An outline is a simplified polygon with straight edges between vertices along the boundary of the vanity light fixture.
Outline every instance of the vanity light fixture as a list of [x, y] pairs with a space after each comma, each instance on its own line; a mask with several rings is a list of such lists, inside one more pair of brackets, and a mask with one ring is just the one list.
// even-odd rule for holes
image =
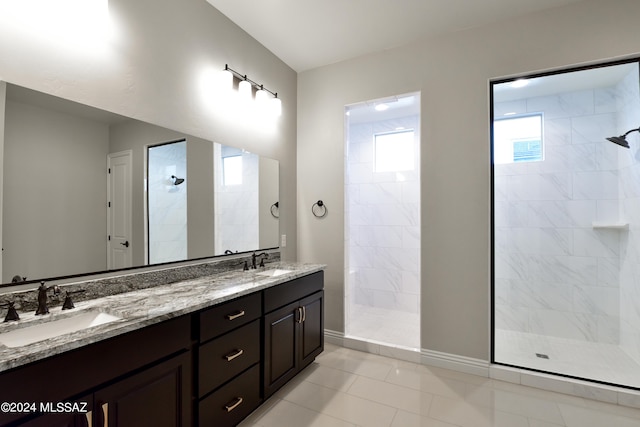
[[[225, 83], [228, 87], [232, 87], [234, 78], [239, 80], [238, 89], [242, 99], [249, 100], [253, 98], [253, 93], [255, 89], [255, 99], [258, 104], [266, 110], [273, 112], [273, 115], [280, 116], [282, 112], [281, 100], [278, 96], [277, 92], [274, 92], [264, 87], [264, 85], [258, 83], [248, 78], [247, 75], [244, 75], [232, 69], [225, 63], [224, 74]], [[273, 98], [269, 99], [270, 94]]]

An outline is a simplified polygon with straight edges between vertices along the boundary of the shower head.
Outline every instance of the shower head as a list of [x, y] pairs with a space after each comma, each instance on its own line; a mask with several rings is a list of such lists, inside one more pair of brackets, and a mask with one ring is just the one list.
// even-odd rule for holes
[[629, 130], [624, 134], [620, 136], [608, 137], [607, 140], [614, 143], [626, 148], [630, 148], [628, 141], [626, 140], [626, 136], [631, 133], [634, 132], [640, 132], [640, 127], [638, 128]]
[[630, 148], [630, 147], [624, 136], [613, 136], [615, 137], [611, 137], [605, 138], [609, 141], [619, 145], [625, 148]]
[[174, 179], [174, 185], [179, 185], [183, 183], [185, 179], [183, 178], [179, 178], [174, 175], [172, 175], [171, 178]]

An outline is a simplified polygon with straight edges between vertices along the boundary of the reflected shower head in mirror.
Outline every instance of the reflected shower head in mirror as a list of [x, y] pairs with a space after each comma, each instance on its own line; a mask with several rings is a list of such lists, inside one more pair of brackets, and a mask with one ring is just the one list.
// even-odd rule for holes
[[184, 182], [184, 178], [179, 178], [174, 175], [171, 176], [171, 177], [174, 181], [174, 185], [179, 185], [183, 183]]
[[621, 146], [626, 148], [630, 148], [628, 141], [626, 140], [626, 136], [631, 133], [636, 131], [640, 132], [640, 128], [636, 128], [638, 129], [633, 129], [628, 131], [624, 134], [620, 136], [608, 137], [607, 140]]

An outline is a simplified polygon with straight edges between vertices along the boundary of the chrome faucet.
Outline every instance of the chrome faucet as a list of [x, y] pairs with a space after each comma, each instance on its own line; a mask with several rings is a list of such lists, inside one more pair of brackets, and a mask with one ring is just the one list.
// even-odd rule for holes
[[[268, 253], [264, 252], [258, 254], [254, 251], [252, 255], [252, 269], [257, 269], [256, 262], [257, 257], [263, 256], [263, 254], [265, 258], [268, 258]], [[262, 267], [264, 267], [264, 258], [261, 258], [259, 266]]]

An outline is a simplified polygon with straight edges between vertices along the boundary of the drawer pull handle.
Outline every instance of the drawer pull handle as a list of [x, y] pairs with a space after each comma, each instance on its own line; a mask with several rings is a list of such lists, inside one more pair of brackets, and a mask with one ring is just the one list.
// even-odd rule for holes
[[233, 403], [228, 403], [230, 404], [225, 405], [227, 412], [230, 412], [237, 408], [239, 405], [243, 403], [243, 398], [241, 397], [237, 397]]
[[239, 349], [234, 352], [230, 354], [225, 356], [227, 362], [230, 362], [236, 358], [242, 355], [245, 352], [241, 349]]
[[304, 305], [302, 308], [302, 321], [300, 322], [305, 322], [306, 320], [306, 308]]
[[108, 409], [109, 405], [108, 402], [101, 405], [104, 419], [103, 424], [104, 427], [108, 427], [109, 426], [108, 415]]
[[230, 320], [230, 321], [243, 316], [245, 315], [245, 311], [243, 310], [240, 311], [234, 314], [230, 314], [226, 315], [227, 319]]
[[88, 427], [92, 427], [92, 411], [88, 411], [85, 415], [87, 420], [87, 425]]

